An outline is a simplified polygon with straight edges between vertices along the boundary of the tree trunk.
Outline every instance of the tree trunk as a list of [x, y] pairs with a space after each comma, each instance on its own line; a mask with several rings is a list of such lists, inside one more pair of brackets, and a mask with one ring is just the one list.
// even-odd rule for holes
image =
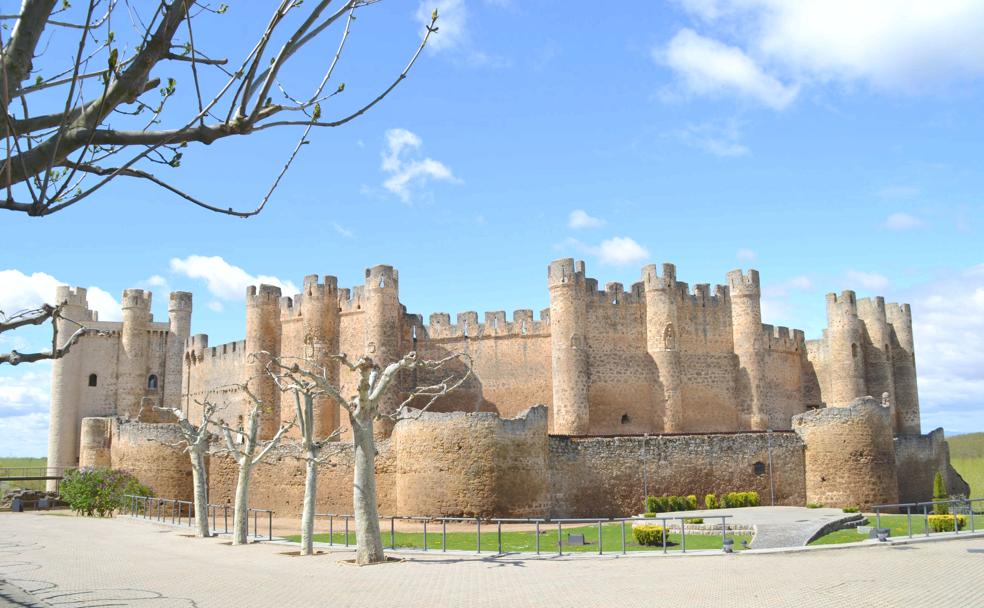
[[371, 417], [366, 421], [357, 420], [354, 416], [350, 416], [354, 445], [354, 475], [353, 500], [356, 534], [356, 563], [360, 565], [380, 563], [385, 561], [380, 533], [375, 474], [375, 458], [376, 452], [373, 434], [373, 421]]
[[190, 451], [190, 455], [193, 475], [195, 520], [196, 536], [201, 537], [210, 537], [207, 502], [207, 475], [205, 466], [204, 449], [199, 446], [193, 446]]
[[252, 466], [251, 457], [247, 457], [240, 465], [235, 498], [234, 511], [233, 544], [236, 545], [248, 544], [248, 528], [249, 522], [248, 515], [248, 493]]
[[317, 454], [315, 449], [310, 448], [306, 460], [306, 470], [305, 489], [301, 527], [301, 555], [313, 555], [314, 518], [316, 507], [317, 473]]

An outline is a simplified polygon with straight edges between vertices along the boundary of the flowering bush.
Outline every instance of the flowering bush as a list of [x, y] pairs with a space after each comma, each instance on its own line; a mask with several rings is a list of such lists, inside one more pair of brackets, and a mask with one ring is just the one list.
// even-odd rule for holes
[[130, 474], [124, 471], [101, 468], [85, 468], [67, 471], [60, 486], [61, 499], [67, 503], [77, 514], [88, 516], [111, 516], [122, 506], [124, 494], [144, 496], [153, 496], [153, 492]]

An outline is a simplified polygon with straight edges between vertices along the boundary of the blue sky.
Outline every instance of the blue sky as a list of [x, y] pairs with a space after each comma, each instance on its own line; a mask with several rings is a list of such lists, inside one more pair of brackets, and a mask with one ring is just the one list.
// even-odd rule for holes
[[[210, 214], [143, 184], [120, 181], [83, 203], [46, 219], [0, 216], [5, 251], [0, 259], [0, 304], [6, 310], [47, 297], [56, 283], [98, 287], [90, 302], [112, 319], [122, 288], [141, 285], [155, 290], [155, 315], [165, 319], [167, 289], [195, 292], [194, 332], [209, 333], [212, 344], [243, 338], [243, 287], [260, 276], [298, 286], [306, 273], [336, 274], [341, 285], [359, 284], [365, 266], [390, 263], [401, 271], [401, 298], [412, 312], [546, 308], [545, 268], [551, 259], [570, 256], [586, 259], [590, 277], [632, 284], [644, 263], [672, 261], [683, 281], [717, 283], [731, 268], [758, 268], [763, 275], [765, 321], [802, 328], [816, 338], [824, 325], [824, 292], [846, 289], [913, 303], [924, 428], [966, 433], [984, 429], [978, 397], [984, 390], [984, 256], [979, 244], [984, 227], [983, 120], [984, 8], [977, 2], [714, 0], [612, 3], [589, 11], [556, 1], [474, 0], [390, 1], [362, 9], [333, 80], [346, 83], [345, 92], [324, 105], [325, 116], [341, 115], [371, 98], [402, 69], [420, 37], [423, 18], [439, 6], [441, 28], [407, 80], [384, 103], [345, 127], [315, 132], [263, 214], [248, 221]], [[198, 196], [224, 206], [253, 207], [278, 172], [299, 133], [284, 129], [187, 149], [181, 167], [164, 174]], [[49, 366], [0, 367], [0, 455], [45, 453]], [[209, 55], [240, 58], [267, 18], [256, 8], [237, 5], [197, 27]], [[337, 46], [337, 32], [305, 53], [285, 76], [286, 85], [309, 88]], [[178, 79], [177, 107], [191, 99], [185, 66], [169, 66], [158, 73]], [[43, 333], [0, 338], [1, 349], [43, 344]]]

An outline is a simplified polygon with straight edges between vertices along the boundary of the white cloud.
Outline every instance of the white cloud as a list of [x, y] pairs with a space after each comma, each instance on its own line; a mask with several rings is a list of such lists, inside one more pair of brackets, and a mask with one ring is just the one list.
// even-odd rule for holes
[[219, 313], [224, 311], [224, 306], [221, 301], [217, 300], [212, 300], [208, 302], [207, 307], [214, 312], [218, 312]]
[[784, 297], [795, 291], [805, 291], [813, 288], [813, 283], [811, 279], [803, 274], [777, 283], [766, 283], [762, 290], [764, 298], [777, 298]]
[[889, 279], [883, 275], [878, 273], [853, 270], [848, 270], [845, 274], [845, 279], [852, 285], [858, 285], [866, 289], [872, 290], [885, 289], [889, 284]]
[[0, 374], [0, 437], [5, 438], [0, 444], [0, 456], [42, 456], [46, 454], [47, 447], [48, 415], [50, 396], [50, 361], [44, 361], [16, 368], [5, 366]]
[[647, 261], [651, 256], [648, 250], [629, 237], [615, 237], [604, 240], [598, 245], [585, 244], [575, 239], [567, 239], [565, 245], [576, 249], [586, 254], [594, 256], [603, 264], [618, 266], [623, 266]]
[[422, 144], [420, 137], [404, 128], [386, 130], [387, 145], [382, 154], [381, 170], [391, 175], [382, 183], [384, 188], [400, 197], [405, 202], [411, 202], [413, 185], [421, 186], [431, 181], [461, 182], [453, 174], [450, 168], [440, 162], [430, 158], [416, 159], [408, 158], [411, 152], [420, 148]]
[[726, 45], [714, 39], [704, 37], [687, 28], [679, 31], [664, 49], [656, 49], [653, 54], [655, 60], [666, 65], [676, 72], [685, 91], [692, 94], [713, 96], [736, 95], [753, 100], [775, 109], [783, 109], [796, 98], [799, 88], [795, 85], [785, 85], [776, 78], [766, 73], [755, 61], [739, 48]]
[[733, 121], [720, 124], [709, 122], [691, 125], [673, 132], [673, 135], [688, 146], [699, 149], [719, 157], [737, 157], [746, 155], [750, 152], [749, 148], [740, 142], [741, 134], [737, 124]]
[[294, 283], [271, 276], [261, 275], [251, 275], [241, 268], [230, 264], [219, 256], [206, 256], [192, 255], [185, 258], [171, 258], [170, 263], [170, 271], [195, 279], [205, 279], [208, 291], [218, 299], [231, 301], [242, 300], [245, 296], [246, 287], [250, 285], [268, 284], [280, 287], [285, 295], [291, 295], [300, 292]]
[[340, 235], [346, 238], [354, 238], [355, 236], [353, 231], [342, 226], [336, 222], [332, 222], [332, 226], [335, 232]]
[[592, 228], [600, 227], [605, 225], [605, 220], [589, 215], [585, 210], [577, 209], [570, 213], [568, 220], [568, 227], [573, 229]]
[[[984, 75], [984, 4], [978, 0], [863, 0], [676, 0], [685, 10], [699, 18], [706, 38], [688, 29], [680, 30], [666, 49], [678, 53], [678, 59], [666, 62], [681, 75], [691, 92], [701, 95], [729, 91], [753, 97], [773, 107], [783, 108], [794, 97], [798, 86], [835, 82], [848, 85], [858, 82], [891, 91], [927, 92], [947, 83]], [[729, 46], [713, 38], [732, 39], [737, 46]]]
[[904, 212], [896, 212], [888, 216], [884, 223], [884, 227], [891, 230], [908, 230], [922, 226], [924, 223], [920, 218]]
[[[68, 284], [46, 273], [34, 273], [28, 276], [17, 269], [0, 270], [0, 309], [9, 314], [36, 307], [43, 303], [54, 303], [57, 286]], [[119, 301], [107, 292], [97, 287], [91, 286], [86, 289], [89, 308], [98, 312], [100, 320], [119, 321], [122, 317]]]
[[748, 261], [753, 261], [757, 259], [757, 255], [755, 251], [747, 248], [741, 248], [737, 251], [736, 256], [739, 260]]

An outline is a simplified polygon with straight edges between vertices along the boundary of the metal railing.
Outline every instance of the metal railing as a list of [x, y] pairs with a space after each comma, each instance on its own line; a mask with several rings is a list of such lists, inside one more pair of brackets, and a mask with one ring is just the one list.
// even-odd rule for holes
[[[122, 513], [139, 519], [153, 520], [159, 523], [169, 523], [173, 525], [192, 527], [194, 523], [194, 503], [190, 501], [175, 499], [129, 495], [124, 495], [124, 503]], [[208, 517], [211, 521], [211, 534], [215, 535], [219, 533], [217, 517], [220, 510], [222, 511], [223, 534], [230, 534], [229, 521], [233, 506], [228, 504], [219, 504], [207, 503], [207, 509]], [[261, 539], [258, 530], [258, 518], [260, 513], [266, 513], [268, 521], [266, 540], [273, 540], [272, 529], [272, 518], [274, 511], [267, 509], [261, 509], [249, 507], [247, 511], [247, 533], [249, 529], [249, 515], [252, 515], [254, 539]]]
[[[661, 547], [657, 549], [667, 554], [669, 545], [668, 535], [675, 531], [668, 522], [679, 522], [680, 551], [686, 553], [687, 524], [693, 517], [671, 516], [657, 517], [599, 518], [493, 518], [485, 520], [478, 517], [432, 517], [410, 516], [388, 516], [379, 518], [381, 522], [388, 521], [388, 548], [396, 551], [396, 522], [419, 522], [422, 526], [422, 548], [410, 547], [411, 550], [431, 551], [428, 524], [438, 523], [440, 527], [440, 552], [446, 552], [448, 548], [447, 526], [449, 522], [466, 523], [475, 522], [475, 554], [482, 554], [482, 521], [495, 525], [497, 555], [504, 555], [503, 544], [503, 525], [534, 525], [535, 555], [541, 555], [541, 532], [544, 526], [557, 526], [557, 555], [564, 555], [564, 545], [573, 546], [569, 541], [563, 541], [564, 525], [582, 527], [589, 523], [597, 526], [597, 555], [605, 554], [603, 526], [618, 523], [620, 527], [620, 542], [615, 553], [626, 554], [628, 550], [626, 540], [626, 523], [632, 522], [659, 523], [664, 530]], [[350, 520], [354, 520], [354, 514], [316, 513], [315, 518], [327, 518], [328, 545], [350, 547]], [[719, 519], [723, 551], [730, 552], [734, 541], [727, 536], [736, 534], [726, 526], [732, 515], [716, 515], [700, 519]], [[344, 535], [342, 543], [335, 543], [336, 532]], [[343, 530], [336, 530], [338, 520], [342, 520]], [[386, 539], [385, 527], [381, 526], [384, 543]]]
[[[907, 538], [913, 538], [913, 514], [914, 510], [917, 517], [922, 516], [924, 536], [930, 536], [930, 529], [929, 516], [933, 514], [936, 506], [943, 505], [947, 507], [948, 515], [953, 517], [954, 528], [953, 533], [959, 535], [961, 526], [958, 516], [968, 516], [970, 532], [976, 532], [974, 503], [981, 503], [982, 507], [978, 509], [977, 513], [984, 513], [984, 498], [958, 498], [956, 499], [927, 501], [921, 502], [872, 505], [876, 518], [876, 529], [882, 530], [881, 519], [882, 511], [900, 511], [904, 508], [907, 519]], [[940, 534], [949, 534], [949, 531], [945, 531]]]

